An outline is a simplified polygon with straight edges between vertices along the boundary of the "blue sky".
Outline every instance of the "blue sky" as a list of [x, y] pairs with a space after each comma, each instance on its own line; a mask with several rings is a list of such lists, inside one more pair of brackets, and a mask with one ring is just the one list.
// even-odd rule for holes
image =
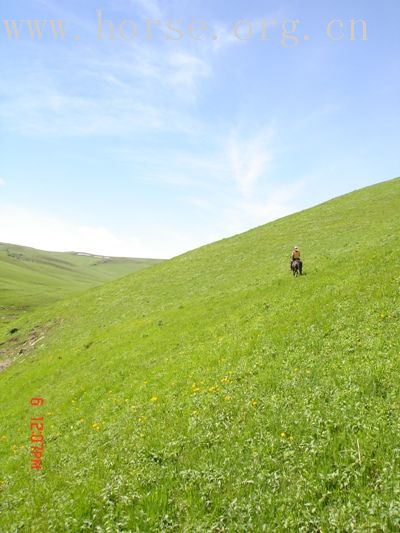
[[[3, 72], [0, 81], [0, 240], [52, 250], [74, 250], [113, 255], [168, 258], [201, 245], [237, 233], [361, 187], [400, 175], [399, 155], [400, 83], [400, 39], [399, 35], [400, 3], [396, 0], [381, 3], [361, 1], [206, 1], [118, 0], [90, 1], [33, 0], [14, 3], [0, 1], [0, 58]], [[8, 37], [11, 20], [63, 20], [66, 37], [55, 39], [48, 23], [43, 24], [42, 39], [30, 37], [28, 23], [19, 23], [20, 37]], [[355, 40], [351, 40], [351, 19], [365, 19], [368, 39], [362, 40], [361, 22], [356, 27]], [[160, 25], [152, 24], [152, 38], [146, 38], [147, 20], [160, 20]], [[103, 13], [102, 40], [98, 34], [98, 9]], [[114, 23], [114, 40], [110, 39], [108, 20]], [[182, 36], [168, 28], [167, 23], [183, 32]], [[246, 24], [236, 24], [242, 20], [251, 23], [252, 36]], [[328, 22], [333, 21], [330, 36], [326, 35]], [[287, 37], [283, 40], [283, 25], [286, 20]], [[293, 20], [301, 20], [293, 34]], [[196, 21], [191, 34], [188, 25]]]

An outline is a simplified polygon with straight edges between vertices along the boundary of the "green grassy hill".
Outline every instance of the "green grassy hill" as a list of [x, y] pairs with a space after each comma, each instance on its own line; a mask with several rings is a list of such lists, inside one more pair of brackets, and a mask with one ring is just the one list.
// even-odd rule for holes
[[[400, 178], [370, 187], [167, 261], [37, 311], [17, 322], [18, 331], [1, 339], [13, 363], [0, 374], [0, 532], [53, 532], [268, 531], [333, 532], [400, 531], [400, 274], [398, 257], [400, 246]], [[43, 415], [45, 446], [42, 470], [31, 470], [29, 418]], [[301, 247], [306, 275], [293, 279], [288, 270], [288, 256], [294, 243]], [[45, 397], [44, 406], [31, 407], [30, 397]]]
[[154, 264], [157, 260], [147, 259], [113, 258], [72, 252], [49, 252], [11, 244], [0, 243], [0, 324], [12, 320], [22, 312], [34, 307], [59, 300], [72, 293], [81, 291], [104, 282], [109, 281]]

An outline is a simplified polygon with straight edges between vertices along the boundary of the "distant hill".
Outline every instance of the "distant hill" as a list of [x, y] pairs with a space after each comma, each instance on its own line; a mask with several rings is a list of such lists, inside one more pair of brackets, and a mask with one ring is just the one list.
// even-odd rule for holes
[[78, 252], [49, 252], [12, 244], [0, 243], [0, 323], [11, 320], [25, 310], [62, 299], [66, 296], [86, 289], [153, 265], [160, 261], [153, 259], [140, 259], [108, 257]]
[[[26, 314], [12, 323], [13, 332], [0, 332], [0, 353], [3, 369], [0, 373], [0, 532], [149, 532], [221, 533], [276, 532], [331, 533], [400, 532], [400, 215], [400, 178], [351, 193], [236, 236], [206, 246]], [[29, 417], [43, 417], [45, 446], [41, 470], [31, 470]], [[305, 275], [294, 278], [289, 271], [289, 255], [294, 244], [301, 248]], [[29, 399], [40, 396], [46, 400], [42, 407], [30, 406]]]

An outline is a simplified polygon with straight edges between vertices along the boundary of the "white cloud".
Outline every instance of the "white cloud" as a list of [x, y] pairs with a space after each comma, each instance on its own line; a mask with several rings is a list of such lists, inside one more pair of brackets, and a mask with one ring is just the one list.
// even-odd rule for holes
[[151, 17], [154, 20], [159, 20], [163, 17], [161, 8], [157, 0], [131, 0], [131, 4], [137, 6], [143, 15], [147, 17]]
[[267, 23], [269, 28], [269, 33], [271, 33], [271, 28], [277, 27], [273, 23], [274, 20], [276, 24], [286, 19], [290, 19], [290, 13], [286, 10], [288, 9], [281, 6], [278, 9], [265, 13], [261, 16], [254, 17], [250, 15], [245, 16], [244, 12], [242, 18], [228, 23], [222, 23], [219, 21], [214, 20], [210, 25], [212, 29], [211, 35], [215, 35], [219, 39], [213, 39], [208, 42], [214, 53], [218, 53], [227, 48], [234, 45], [238, 45], [247, 46], [250, 42], [250, 40], [240, 39], [240, 27], [235, 27], [239, 20], [251, 22], [254, 32], [260, 31], [264, 24]]
[[38, 211], [13, 205], [2, 205], [0, 212], [0, 241], [5, 242], [28, 245], [37, 248], [55, 251], [81, 251], [108, 255], [135, 256], [140, 243], [136, 238], [128, 242], [114, 235], [111, 231], [102, 226], [87, 226], [70, 223], [55, 216]]
[[[168, 64], [171, 68], [166, 71], [166, 82], [173, 86], [181, 86], [185, 89], [193, 91], [196, 87], [197, 81], [202, 78], [209, 77], [211, 74], [211, 66], [198, 57], [184, 52], [174, 52], [169, 55], [168, 60]], [[185, 93], [189, 94], [193, 95], [193, 93]]]
[[6, 181], [4, 179], [0, 178], [0, 187], [4, 187], [6, 185]]
[[113, 97], [104, 96], [99, 98], [69, 96], [56, 90], [47, 90], [43, 88], [42, 94], [38, 94], [34, 89], [29, 96], [18, 96], [11, 100], [1, 103], [0, 116], [9, 123], [10, 128], [32, 135], [82, 136], [123, 135], [141, 130], [169, 130], [173, 123], [175, 129], [188, 132], [192, 131], [190, 117], [166, 106], [138, 100], [126, 94]]
[[216, 22], [212, 26], [212, 35], [217, 37], [217, 39], [211, 39], [209, 42], [211, 43], [211, 47], [214, 52], [219, 52], [224, 49], [230, 46], [240, 44], [245, 45], [246, 41], [241, 40], [237, 38], [232, 30], [227, 28], [220, 23]]
[[273, 156], [271, 143], [272, 133], [272, 129], [266, 129], [253, 136], [245, 138], [240, 138], [235, 132], [227, 142], [227, 155], [233, 178], [241, 195], [247, 198], [252, 196], [256, 186], [260, 179], [265, 178], [269, 169]]
[[194, 197], [186, 197], [185, 200], [191, 205], [195, 207], [204, 211], [211, 212], [214, 208], [213, 204], [207, 199], [202, 197], [196, 197], [192, 196]]
[[127, 230], [125, 234], [121, 235], [103, 225], [83, 225], [65, 220], [55, 215], [41, 211], [16, 205], [0, 204], [0, 242], [4, 242], [29, 246], [40, 249], [54, 251], [72, 251], [114, 256], [158, 258], [170, 258], [201, 245], [205, 242], [201, 235], [194, 236], [186, 227], [184, 230], [156, 225], [152, 227], [138, 227], [137, 232]]
[[[152, 131], [169, 131], [173, 125], [174, 130], [189, 133], [197, 130], [190, 105], [196, 100], [200, 83], [213, 74], [210, 64], [197, 55], [184, 51], [172, 51], [168, 48], [153, 48], [135, 43], [124, 43], [117, 51], [105, 52], [104, 56], [98, 56], [94, 50], [78, 58], [73, 56], [74, 78], [81, 87], [94, 87], [93, 91], [80, 90], [76, 92], [51, 69], [40, 71], [27, 69], [23, 74], [23, 84], [20, 78], [21, 73], [14, 71], [8, 83], [0, 82], [0, 119], [10, 130], [32, 135], [80, 136], [123, 135], [141, 130]], [[29, 95], [24, 89], [29, 85]]]

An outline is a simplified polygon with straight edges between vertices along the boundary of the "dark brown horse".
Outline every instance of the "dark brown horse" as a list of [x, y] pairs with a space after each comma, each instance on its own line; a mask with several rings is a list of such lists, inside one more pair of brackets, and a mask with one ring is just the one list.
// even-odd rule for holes
[[302, 275], [302, 261], [298, 259], [296, 259], [292, 261], [291, 266], [291, 270], [294, 276]]

